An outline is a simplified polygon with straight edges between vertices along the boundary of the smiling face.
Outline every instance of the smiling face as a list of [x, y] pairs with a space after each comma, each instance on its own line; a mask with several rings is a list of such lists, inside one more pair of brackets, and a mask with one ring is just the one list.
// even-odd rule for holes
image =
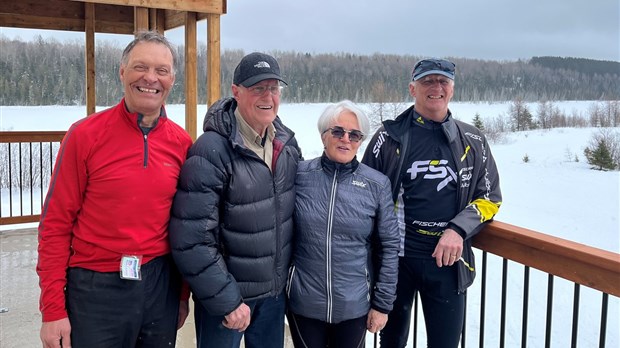
[[[244, 119], [258, 134], [263, 135], [265, 131], [274, 120], [276, 118], [280, 102], [279, 82], [277, 79], [268, 79], [260, 82], [250, 87], [245, 87], [241, 85], [232, 85], [232, 93], [237, 102], [240, 113]], [[263, 92], [259, 94], [257, 92], [262, 90]], [[276, 94], [271, 93], [277, 90]]]
[[448, 104], [452, 97], [454, 92], [454, 81], [442, 75], [436, 74], [432, 74], [410, 83], [409, 86], [410, 93], [415, 99], [415, 110], [421, 115], [433, 121], [440, 122], [444, 119], [448, 111]]
[[[325, 149], [326, 156], [331, 160], [338, 163], [349, 163], [355, 156], [362, 142], [350, 142], [349, 135], [346, 131], [344, 135], [341, 139], [333, 136], [329, 130], [322, 134], [322, 139]], [[334, 122], [330, 124], [330, 128], [338, 125], [348, 131], [360, 129], [356, 115], [348, 110], [345, 110], [338, 116]]]
[[173, 68], [173, 56], [169, 49], [163, 44], [151, 42], [140, 42], [129, 53], [126, 63], [121, 65], [120, 70], [120, 79], [123, 84], [125, 93], [125, 100], [127, 107], [130, 112], [136, 112], [142, 114], [148, 118], [159, 117], [161, 107], [164, 103], [174, 83], [175, 78]]

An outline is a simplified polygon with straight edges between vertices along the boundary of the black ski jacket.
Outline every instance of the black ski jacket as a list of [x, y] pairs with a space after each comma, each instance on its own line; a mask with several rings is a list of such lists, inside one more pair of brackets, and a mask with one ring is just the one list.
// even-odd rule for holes
[[[471, 247], [472, 237], [480, 231], [485, 224], [492, 220], [499, 209], [502, 199], [497, 168], [486, 138], [476, 127], [454, 119], [450, 113], [447, 119], [441, 126], [444, 134], [449, 142], [454, 161], [457, 166], [457, 209], [458, 213], [450, 221], [450, 226], [459, 232], [464, 238], [463, 258], [465, 262], [459, 262], [459, 291], [464, 292], [473, 281], [475, 276], [475, 265], [473, 252]], [[370, 141], [366, 149], [362, 162], [386, 174], [391, 180], [393, 197], [401, 227], [401, 242], [404, 241], [404, 211], [408, 208], [403, 205], [402, 195], [401, 176], [404, 171], [401, 154], [406, 154], [409, 147], [416, 146], [415, 139], [410, 139], [409, 132], [410, 127], [414, 127], [415, 118], [414, 105], [393, 120], [386, 120]]]
[[211, 315], [226, 315], [238, 307], [242, 301], [253, 300], [281, 294], [285, 287], [292, 249], [295, 190], [294, 184], [297, 166], [302, 157], [293, 132], [282, 124], [278, 117], [273, 123], [277, 131], [273, 143], [273, 174], [261, 158], [245, 146], [238, 130], [234, 113], [238, 103], [232, 98], [225, 98], [212, 105], [207, 112], [203, 127], [204, 131], [188, 152], [188, 157], [181, 170], [177, 191], [174, 199], [169, 230], [172, 253], [180, 271], [190, 285], [193, 294]]

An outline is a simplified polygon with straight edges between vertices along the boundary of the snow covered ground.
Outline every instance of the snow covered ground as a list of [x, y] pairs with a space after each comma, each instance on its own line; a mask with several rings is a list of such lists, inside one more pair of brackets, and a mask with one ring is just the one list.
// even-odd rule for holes
[[[500, 173], [503, 201], [497, 220], [620, 254], [620, 172], [606, 172], [591, 170], [582, 154], [596, 128], [562, 128], [544, 131], [540, 130], [508, 134], [502, 144], [491, 144], [491, 150], [496, 159]], [[32, 130], [65, 130], [85, 114], [85, 106], [47, 106], [27, 107], [0, 106], [0, 129], [17, 131]], [[315, 122], [327, 104], [282, 104], [279, 113], [284, 123], [294, 131], [306, 160], [318, 156], [323, 150]], [[557, 278], [555, 285], [552, 336], [553, 347], [570, 347], [573, 284]], [[534, 271], [531, 277], [528, 347], [543, 347], [544, 340], [547, 276]], [[597, 347], [601, 300], [600, 294], [582, 287], [578, 347]], [[521, 322], [522, 266], [511, 264], [509, 268], [509, 289], [506, 347], [516, 347], [521, 345], [520, 328]], [[489, 309], [499, 307], [499, 294], [501, 282], [501, 259], [490, 257], [489, 262], [487, 310], [485, 344], [491, 347], [498, 347], [499, 311]], [[464, 121], [471, 121], [477, 112], [484, 120], [507, 114], [510, 103], [451, 103], [451, 110], [456, 117]], [[479, 321], [479, 299], [480, 283], [479, 278], [470, 289], [468, 301], [468, 346], [477, 346]], [[607, 347], [618, 347], [620, 343], [619, 298], [610, 297]], [[569, 101], [553, 103], [567, 115], [581, 114], [585, 116], [593, 101]], [[179, 124], [184, 125], [184, 105], [169, 105], [168, 114]], [[198, 109], [198, 127], [200, 135], [206, 106], [201, 104]], [[2, 191], [2, 215], [7, 216], [8, 192]], [[535, 115], [537, 104], [527, 104], [531, 112]], [[368, 335], [367, 346], [372, 348], [372, 336]], [[530, 159], [526, 164], [522, 159], [525, 155]], [[424, 346], [424, 336], [417, 344]], [[0, 226], [4, 230], [16, 226]]]

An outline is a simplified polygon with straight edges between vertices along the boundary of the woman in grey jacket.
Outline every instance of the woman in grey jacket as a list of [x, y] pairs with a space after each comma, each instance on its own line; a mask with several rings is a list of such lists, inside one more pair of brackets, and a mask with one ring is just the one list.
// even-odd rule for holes
[[317, 123], [324, 147], [323, 156], [299, 164], [296, 177], [295, 226], [293, 261], [290, 272], [287, 292], [289, 299], [288, 319], [295, 347], [364, 347], [366, 329], [375, 334], [384, 327], [395, 296], [397, 278], [399, 245], [398, 224], [394, 210], [389, 179], [379, 172], [357, 161], [356, 154], [369, 129], [369, 121], [365, 114], [353, 103], [345, 100], [327, 107]]

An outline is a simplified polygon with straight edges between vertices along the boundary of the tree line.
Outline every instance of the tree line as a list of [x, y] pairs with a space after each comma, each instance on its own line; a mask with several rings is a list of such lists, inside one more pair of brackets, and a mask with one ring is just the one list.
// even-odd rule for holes
[[[620, 112], [620, 100], [593, 102], [585, 113], [564, 114], [552, 101], [539, 101], [533, 111], [523, 100], [515, 99], [510, 104], [507, 113], [484, 119], [477, 113], [472, 121], [473, 125], [482, 131], [490, 142], [495, 143], [505, 142], [508, 132], [517, 132], [541, 129], [546, 130], [554, 128], [563, 128], [568, 127], [573, 128], [590, 127], [596, 129], [591, 136], [584, 151], [584, 156], [593, 169], [604, 170], [615, 170], [620, 169]], [[569, 154], [568, 160], [579, 161], [577, 154]], [[526, 153], [523, 159], [527, 163], [529, 158]]]
[[[499, 61], [446, 57], [456, 63], [457, 67], [454, 101], [482, 102], [510, 101], [517, 99], [525, 101], [556, 100], [620, 100], [620, 62], [554, 57], [534, 57], [528, 60]], [[295, 103], [314, 102], [331, 102], [347, 99], [362, 103], [375, 102], [400, 102], [409, 100], [407, 85], [410, 81], [412, 67], [420, 56], [383, 54], [362, 55], [346, 53], [317, 54], [279, 51], [270, 51], [278, 60], [288, 85], [283, 95], [283, 102]], [[0, 105], [85, 105], [85, 73], [84, 46], [82, 42], [61, 42], [40, 37], [28, 42], [12, 40], [0, 34], [0, 72]], [[98, 41], [95, 52], [97, 105], [105, 106], [117, 103], [123, 93], [118, 74], [119, 62], [123, 48], [110, 41]], [[221, 57], [221, 91], [224, 96], [230, 95], [230, 86], [235, 66], [246, 53], [242, 50], [223, 50]], [[202, 45], [198, 48], [199, 103], [206, 104], [206, 46]], [[178, 66], [175, 86], [168, 99], [168, 104], [184, 103], [184, 66]], [[183, 62], [184, 46], [176, 46], [179, 62]]]

